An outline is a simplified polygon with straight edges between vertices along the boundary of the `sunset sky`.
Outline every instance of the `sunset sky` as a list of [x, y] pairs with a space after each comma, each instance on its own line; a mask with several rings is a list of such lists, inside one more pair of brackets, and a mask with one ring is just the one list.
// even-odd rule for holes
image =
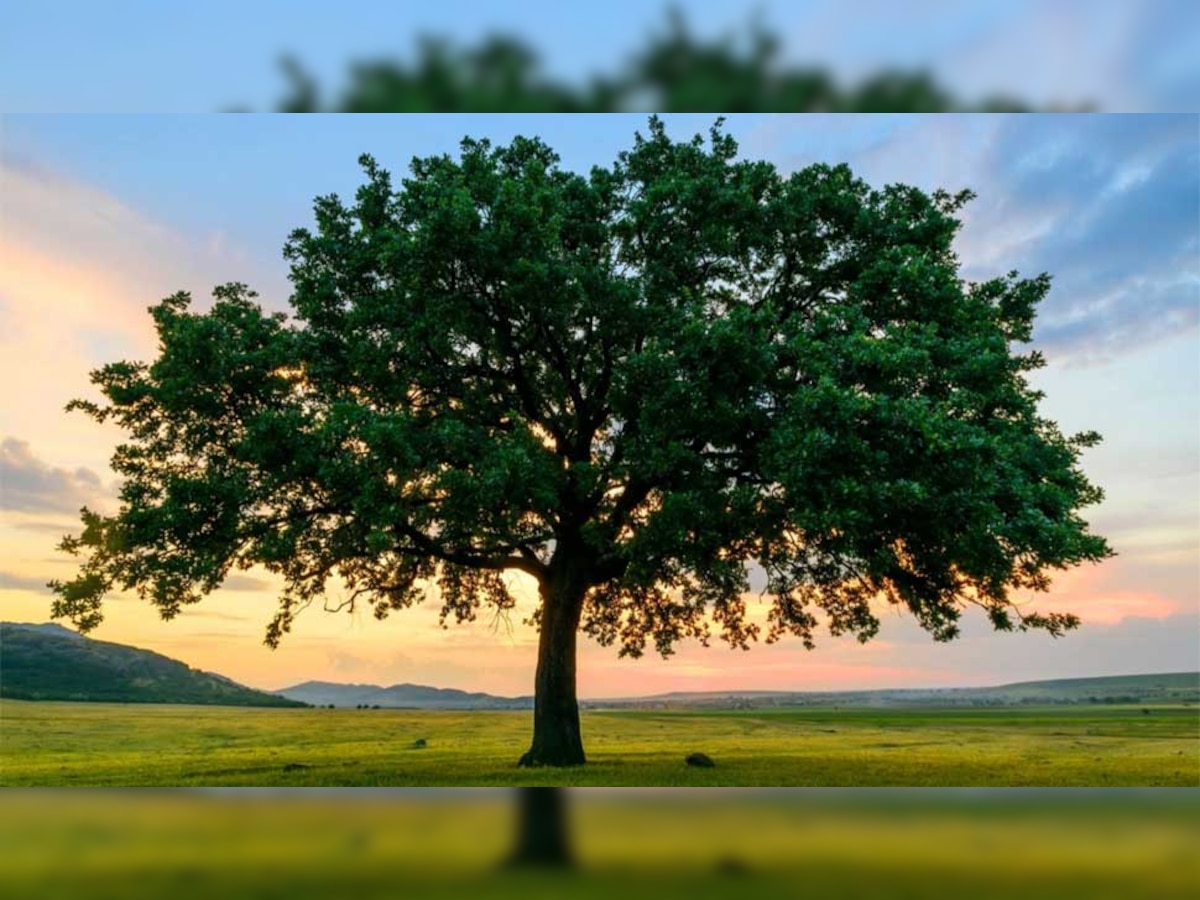
[[[745, 156], [769, 159], [786, 172], [813, 162], [848, 162], [866, 181], [975, 190], [957, 246], [967, 278], [1050, 271], [1055, 283], [1041, 310], [1035, 341], [1050, 362], [1034, 379], [1047, 396], [1042, 409], [1069, 433], [1095, 428], [1106, 440], [1084, 456], [1084, 468], [1108, 496], [1084, 515], [1118, 552], [1117, 558], [1062, 575], [1038, 607], [1079, 613], [1085, 626], [1067, 637], [997, 634], [971, 616], [959, 642], [938, 645], [900, 614], [886, 614], [880, 638], [866, 645], [825, 635], [811, 653], [794, 641], [744, 652], [685, 644], [672, 659], [623, 660], [583, 639], [579, 688], [583, 698], [729, 688], [788, 689], [977, 685], [1039, 678], [1200, 669], [1200, 116], [1170, 116], [732, 116], [728, 123]], [[247, 281], [270, 309], [286, 309], [289, 288], [280, 249], [290, 229], [311, 223], [310, 203], [317, 194], [352, 195], [361, 177], [355, 158], [367, 151], [399, 176], [413, 156], [454, 151], [465, 135], [506, 142], [516, 134], [541, 135], [576, 171], [611, 162], [645, 124], [645, 116], [444, 116], [423, 117], [141, 116], [4, 116], [0, 125], [0, 619], [43, 622], [49, 618], [47, 579], [70, 576], [73, 562], [53, 549], [62, 535], [75, 530], [79, 506], [115, 511], [115, 478], [107, 462], [120, 433], [62, 409], [72, 397], [89, 396], [88, 371], [112, 359], [151, 359], [156, 345], [146, 307], [180, 289], [202, 300], [218, 282]], [[439, 629], [433, 601], [379, 623], [370, 617], [307, 611], [278, 651], [262, 646], [263, 631], [274, 610], [275, 584], [266, 572], [249, 572], [169, 623], [136, 598], [110, 597], [97, 638], [146, 647], [257, 687], [275, 688], [310, 679], [390, 684], [405, 681], [503, 694], [531, 694], [537, 634], [521, 623], [533, 597], [532, 585], [512, 577], [524, 603], [511, 620]], [[676, 138], [709, 128], [712, 115], [665, 117]], [[750, 599], [755, 617], [767, 610]]]

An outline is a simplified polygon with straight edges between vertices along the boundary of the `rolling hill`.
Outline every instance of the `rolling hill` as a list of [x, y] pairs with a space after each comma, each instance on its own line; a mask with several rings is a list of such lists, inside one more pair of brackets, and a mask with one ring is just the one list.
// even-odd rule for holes
[[54, 700], [254, 706], [305, 706], [303, 702], [248, 688], [225, 677], [194, 669], [183, 663], [144, 649], [87, 638], [57, 624], [28, 624], [4, 622], [0, 624], [0, 697], [28, 700]]
[[533, 698], [529, 696], [513, 698], [412, 684], [398, 684], [387, 687], [363, 684], [344, 684], [316, 681], [308, 681], [275, 692], [282, 696], [314, 705], [342, 707], [377, 706], [385, 708], [458, 710], [474, 710], [533, 709]]
[[594, 708], [753, 708], [830, 707], [880, 708], [943, 707], [1013, 707], [1017, 706], [1134, 703], [1200, 703], [1200, 672], [1108, 676], [1023, 682], [995, 686], [963, 688], [913, 688], [809, 692], [761, 691], [676, 692], [652, 696], [583, 701], [582, 706]]
[[[580, 700], [583, 709], [757, 709], [811, 707], [898, 708], [1055, 706], [1059, 705], [1133, 703], [1200, 703], [1200, 672], [1114, 676], [1026, 682], [978, 688], [916, 688], [813, 692], [767, 691], [675, 692], [651, 696]], [[277, 691], [280, 695], [318, 706], [461, 710], [484, 709], [531, 709], [533, 697], [504, 697], [410, 684], [389, 686], [310, 681]]]

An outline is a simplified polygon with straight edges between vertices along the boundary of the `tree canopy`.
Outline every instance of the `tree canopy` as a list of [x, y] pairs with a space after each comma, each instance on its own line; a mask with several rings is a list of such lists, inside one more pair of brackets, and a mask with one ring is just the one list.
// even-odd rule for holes
[[[1075, 615], [1029, 611], [1014, 592], [1047, 589], [1051, 571], [1111, 555], [1078, 512], [1101, 498], [1078, 464], [1097, 434], [1065, 435], [1041, 413], [1027, 374], [1044, 363], [1037, 351], [1024, 352], [1049, 276], [965, 282], [952, 246], [969, 193], [868, 186], [845, 166], [813, 165], [787, 175], [768, 162], [743, 159], [719, 121], [705, 138], [676, 142], [654, 118], [612, 165], [572, 173], [540, 139], [463, 140], [460, 154], [415, 159], [400, 185], [369, 155], [361, 158], [365, 179], [351, 204], [331, 195], [315, 200], [315, 227], [293, 231], [283, 252], [291, 265], [291, 315], [264, 312], [245, 285], [223, 285], [203, 313], [181, 292], [151, 308], [161, 344], [153, 362], [113, 362], [92, 374], [107, 402], [71, 404], [128, 432], [112, 461], [123, 482], [116, 516], [83, 511], [84, 531], [61, 546], [83, 558], [76, 578], [54, 583], [55, 611], [85, 630], [100, 622], [102, 598], [112, 590], [136, 590], [168, 618], [219, 586], [231, 570], [264, 566], [287, 583], [266, 640], [276, 645], [300, 611], [340, 578], [348, 606], [371, 605], [379, 618], [420, 601], [435, 584], [444, 619], [472, 619], [481, 607], [513, 608], [506, 571], [530, 574], [541, 587], [538, 695], [545, 665], [571, 684], [555, 715], [573, 710], [576, 629], [630, 656], [716, 633], [737, 648], [791, 634], [812, 648], [822, 613], [830, 632], [871, 639], [887, 606], [902, 607], [939, 641], [955, 637], [964, 609], [981, 606], [996, 628], [1063, 632], [1079, 623]], [[746, 610], [752, 567], [764, 575], [769, 614], [761, 627]]]
[[420, 37], [407, 53], [352, 62], [335, 95], [291, 56], [280, 61], [290, 89], [275, 107], [289, 113], [332, 112], [619, 112], [644, 107], [649, 96], [660, 111], [901, 112], [1026, 112], [1036, 108], [1028, 101], [1009, 95], [990, 95], [967, 103], [925, 69], [884, 68], [848, 84], [825, 66], [788, 60], [782, 36], [752, 20], [730, 35], [710, 40], [693, 33], [680, 10], [667, 13], [665, 29], [649, 32], [626, 60], [578, 85], [561, 80], [545, 69], [537, 47], [521, 36], [494, 34], [470, 45], [431, 36]]

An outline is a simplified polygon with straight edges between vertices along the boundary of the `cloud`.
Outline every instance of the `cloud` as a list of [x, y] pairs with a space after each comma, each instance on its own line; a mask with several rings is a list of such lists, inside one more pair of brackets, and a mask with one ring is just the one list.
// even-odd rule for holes
[[924, 188], [973, 189], [978, 197], [963, 210], [964, 227], [955, 243], [965, 278], [982, 281], [1015, 269], [1027, 276], [1049, 271], [1053, 287], [1039, 310], [1034, 342], [1054, 362], [1082, 364], [1113, 358], [1200, 329], [1200, 139], [1193, 116], [1036, 116], [780, 117], [754, 124], [744, 143], [750, 152], [768, 154], [788, 170], [816, 161], [850, 161], [856, 173], [875, 186], [899, 182]]
[[404, 653], [390, 653], [373, 656], [362, 653], [355, 653], [340, 649], [330, 649], [327, 654], [328, 666], [331, 671], [342, 677], [362, 677], [385, 678], [384, 672], [410, 671], [414, 661]]
[[[39, 533], [47, 533], [57, 535], [62, 535], [78, 532], [78, 522], [65, 523], [61, 522], [29, 520], [9, 523], [11, 527], [17, 530]], [[4, 486], [0, 485], [1, 494]]]
[[1046, 271], [1054, 276], [1053, 288], [1041, 307], [1034, 342], [1059, 361], [1089, 362], [1123, 353], [1200, 328], [1200, 142], [1193, 117], [1076, 117], [1069, 128], [1061, 117], [1006, 117], [992, 140], [982, 164], [983, 179], [964, 245], [964, 257], [969, 265], [985, 258], [989, 265], [1031, 274]]
[[46, 579], [22, 576], [10, 572], [0, 571], [0, 590], [13, 590], [43, 593], [47, 592]]
[[1049, 593], [1019, 592], [1013, 598], [1027, 610], [1072, 612], [1079, 616], [1086, 628], [1116, 626], [1131, 620], [1162, 620], [1175, 615], [1200, 613], [1194, 591], [1172, 579], [1161, 584], [1148, 578], [1148, 570], [1155, 567], [1154, 562], [1123, 554], [1102, 563], [1080, 566], [1055, 574]]
[[85, 505], [111, 495], [104, 487], [98, 474], [90, 469], [81, 466], [73, 470], [52, 467], [36, 457], [27, 442], [10, 437], [0, 441], [0, 509], [22, 512], [75, 512]]
[[189, 619], [205, 619], [231, 622], [246, 623], [254, 621], [252, 617], [211, 610], [191, 608], [181, 614]]
[[[1200, 632], [1200, 615], [1179, 613], [1166, 616], [1126, 617], [1115, 623], [1087, 622], [1076, 632], [1057, 640], [1049, 638], [1022, 642], [1020, 658], [1011, 660], [1006, 668], [1014, 680], [1036, 677], [1066, 677], [1093, 674], [1142, 673], [1178, 671], [1195, 671], [1200, 669], [1200, 645], [1195, 638]], [[968, 664], [987, 663], [988, 652], [978, 641], [965, 648], [971, 660], [963, 660]], [[999, 652], [994, 656], [999, 663]]]
[[1200, 18], [1200, 7], [1191, 0], [1157, 0], [1157, 2], [1127, 5], [1139, 14], [1136, 23], [1128, 29], [1126, 44], [1116, 56], [1120, 67], [1119, 78], [1125, 84], [1139, 87], [1159, 109], [1194, 109], [1196, 95], [1200, 95]]
[[36, 330], [38, 325], [52, 325], [62, 337], [62, 327], [85, 328], [117, 338], [133, 350], [153, 346], [153, 330], [145, 307], [174, 291], [190, 285], [177, 283], [176, 271], [194, 255], [186, 240], [98, 188], [66, 178], [39, 165], [0, 157], [0, 178], [4, 191], [4, 204], [0, 222], [0, 294], [10, 300], [4, 312], [24, 328]]
[[272, 588], [271, 582], [261, 579], [239, 574], [233, 574], [225, 578], [221, 585], [221, 590], [239, 592], [253, 592], [266, 591]]
[[98, 424], [81, 414], [57, 414], [73, 398], [101, 399], [89, 380], [90, 371], [117, 359], [151, 359], [157, 342], [148, 307], [180, 289], [191, 291], [203, 309], [213, 285], [234, 280], [261, 284], [260, 273], [241, 252], [208, 235], [194, 235], [164, 224], [99, 187], [66, 177], [40, 164], [15, 158], [9, 153], [0, 156], [0, 383], [22, 385], [21, 391], [10, 391], [0, 412], [0, 428], [9, 433], [37, 435], [38, 445], [61, 458], [69, 454], [98, 469], [122, 434], [116, 423]]

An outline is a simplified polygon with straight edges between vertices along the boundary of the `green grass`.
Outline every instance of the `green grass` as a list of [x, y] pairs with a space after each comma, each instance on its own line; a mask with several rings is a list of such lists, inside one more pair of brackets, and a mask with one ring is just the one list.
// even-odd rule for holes
[[331, 898], [513, 897], [732, 898], [779, 896], [834, 898], [947, 898], [1049, 900], [1195, 897], [1200, 889], [1200, 819], [1192, 792], [999, 792], [968, 800], [927, 792], [824, 792], [732, 794], [728, 792], [668, 792], [609, 795], [574, 791], [568, 806], [578, 871], [560, 874], [497, 871], [512, 841], [513, 805], [510, 796], [454, 790], [453, 795], [303, 792], [279, 794], [118, 791], [9, 791], [0, 796], [0, 873], [6, 898], [174, 898]]
[[[387, 710], [270, 709], [0, 701], [0, 784], [11, 786], [466, 786], [566, 785], [576, 786], [1200, 786], [1200, 720], [1195, 707], [1089, 707], [1005, 710], [916, 710], [656, 711], [584, 712], [583, 725], [589, 765], [569, 770], [521, 770], [514, 763], [529, 742], [530, 712], [416, 712]], [[717, 761], [714, 769], [689, 769], [682, 760], [692, 751], [702, 751]], [[411, 748], [419, 737], [428, 741], [424, 749]]]

